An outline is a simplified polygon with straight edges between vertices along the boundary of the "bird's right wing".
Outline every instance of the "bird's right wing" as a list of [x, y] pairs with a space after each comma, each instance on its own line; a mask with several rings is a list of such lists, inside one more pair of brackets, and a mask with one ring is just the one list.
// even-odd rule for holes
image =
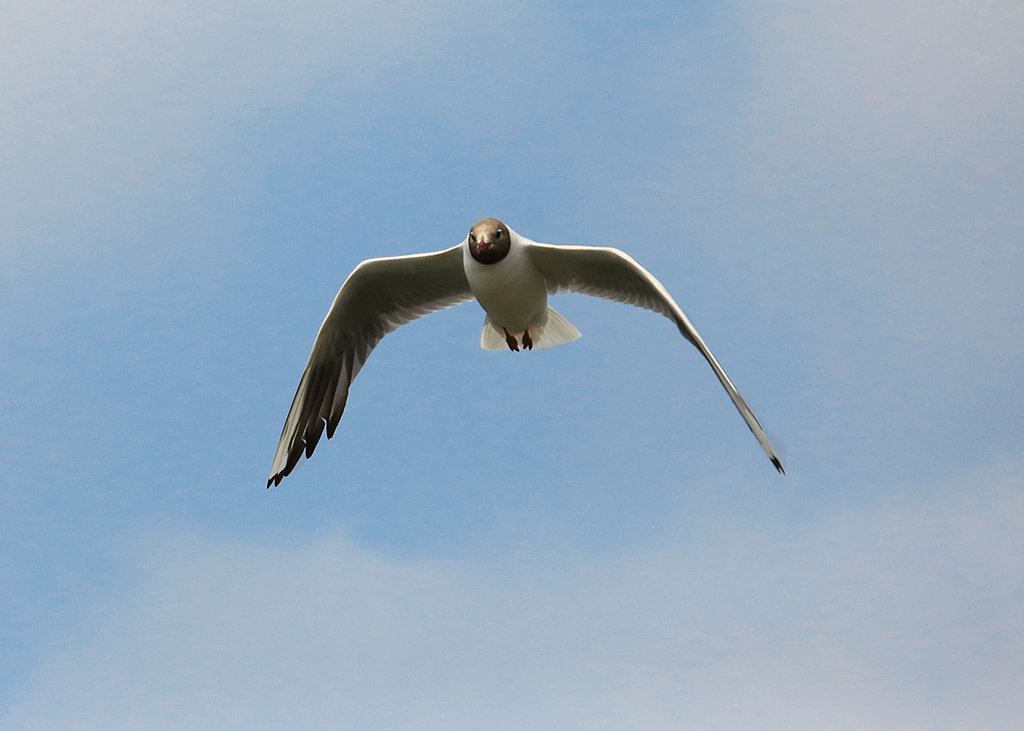
[[550, 245], [527, 241], [530, 258], [544, 276], [551, 294], [570, 292], [594, 296], [640, 307], [660, 313], [675, 323], [682, 335], [692, 343], [709, 363], [737, 409], [777, 470], [784, 473], [782, 461], [750, 408], [687, 317], [657, 279], [624, 252], [611, 248]]
[[474, 299], [464, 270], [462, 244], [450, 249], [434, 253], [366, 260], [355, 269], [342, 286], [320, 329], [284, 425], [266, 486], [276, 485], [291, 472], [304, 452], [307, 458], [312, 454], [326, 425], [328, 439], [332, 437], [344, 410], [350, 385], [373, 349], [382, 338], [402, 325], [427, 314]]

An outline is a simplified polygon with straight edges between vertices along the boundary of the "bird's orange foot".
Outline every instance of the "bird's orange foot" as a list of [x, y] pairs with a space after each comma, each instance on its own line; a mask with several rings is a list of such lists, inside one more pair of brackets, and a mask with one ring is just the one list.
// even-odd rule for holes
[[532, 351], [533, 346], [534, 344], [532, 339], [528, 330], [523, 332], [522, 341], [523, 347], [527, 349]]
[[[504, 332], [508, 346], [512, 351], [519, 352], [520, 348], [516, 339], [513, 335], [509, 333], [507, 329], [503, 327]], [[524, 346], [526, 341], [524, 339]]]

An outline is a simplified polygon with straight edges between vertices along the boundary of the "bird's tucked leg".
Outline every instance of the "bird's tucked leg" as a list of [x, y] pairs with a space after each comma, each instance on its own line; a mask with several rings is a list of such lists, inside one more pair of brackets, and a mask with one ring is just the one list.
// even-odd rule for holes
[[533, 346], [534, 344], [532, 339], [528, 330], [523, 332], [522, 341], [523, 347], [527, 349], [532, 351]]
[[[505, 335], [506, 341], [510, 350], [517, 352], [520, 350], [518, 343], [514, 335], [510, 334], [507, 329], [503, 327], [503, 330]], [[525, 339], [524, 342], [525, 345]], [[531, 344], [532, 347], [532, 341]]]

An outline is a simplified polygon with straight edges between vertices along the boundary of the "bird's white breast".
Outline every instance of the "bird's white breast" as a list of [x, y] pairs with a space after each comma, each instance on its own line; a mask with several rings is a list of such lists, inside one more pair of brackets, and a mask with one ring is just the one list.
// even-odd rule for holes
[[515, 333], [543, 325], [547, 318], [547, 287], [544, 277], [529, 258], [526, 241], [511, 231], [511, 246], [508, 255], [499, 262], [487, 265], [477, 262], [469, 252], [468, 245], [464, 249], [464, 260], [465, 272], [472, 291], [493, 322]]

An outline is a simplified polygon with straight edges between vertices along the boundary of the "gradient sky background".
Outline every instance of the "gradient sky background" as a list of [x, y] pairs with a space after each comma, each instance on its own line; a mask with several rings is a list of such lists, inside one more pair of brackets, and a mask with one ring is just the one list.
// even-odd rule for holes
[[[1024, 680], [1024, 18], [1019, 2], [785, 1], [704, 3], [352, 2], [7, 2], [0, 11], [0, 721], [5, 728], [1020, 729]], [[279, 432], [319, 324], [344, 278], [364, 258], [448, 248], [480, 217], [496, 215], [525, 236], [552, 243], [620, 246], [649, 268], [678, 300], [762, 420], [788, 448], [788, 476], [777, 476], [702, 358], [662, 317], [581, 296], [553, 302], [585, 337], [567, 348], [522, 354], [480, 351], [482, 311], [473, 303], [419, 321], [384, 339], [357, 380], [337, 435], [274, 490], [263, 489]]]

